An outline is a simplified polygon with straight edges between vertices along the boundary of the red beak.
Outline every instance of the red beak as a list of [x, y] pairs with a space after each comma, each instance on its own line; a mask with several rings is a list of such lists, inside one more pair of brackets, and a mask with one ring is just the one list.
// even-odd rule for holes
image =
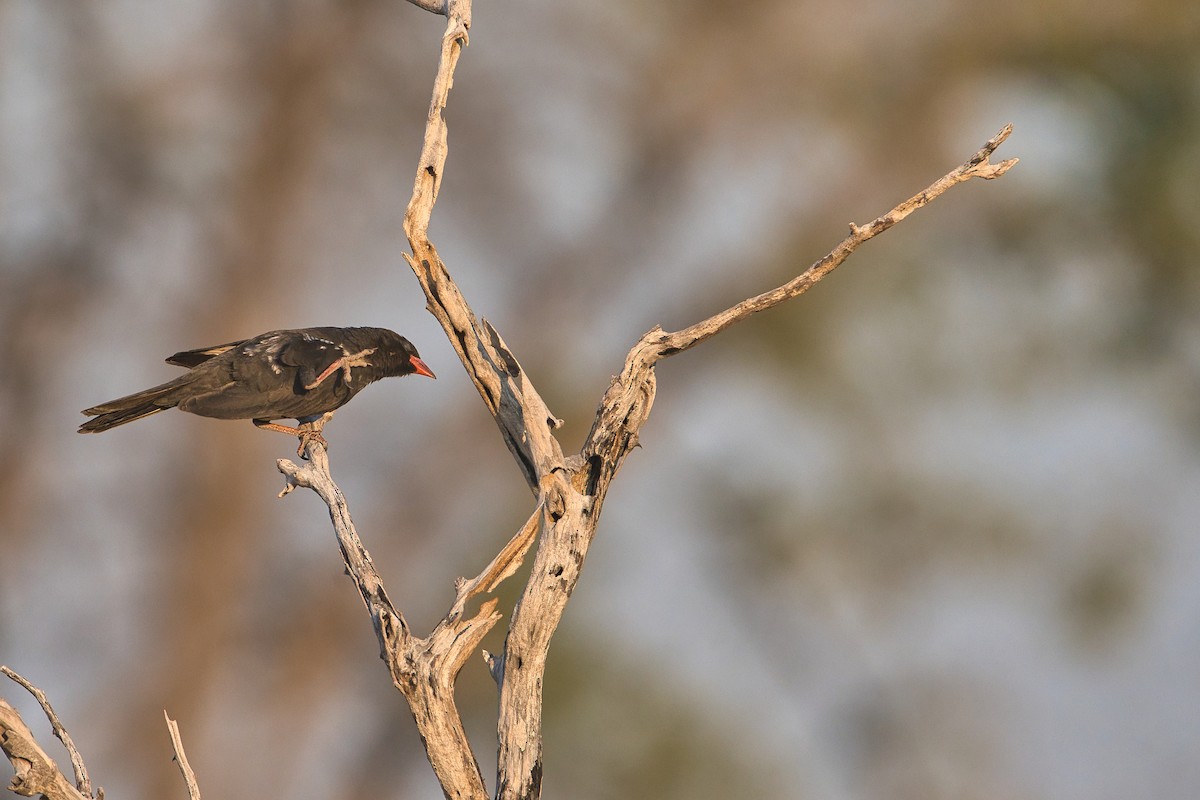
[[410, 357], [410, 362], [413, 366], [413, 372], [416, 374], [427, 376], [436, 380], [436, 376], [420, 358], [416, 356]]

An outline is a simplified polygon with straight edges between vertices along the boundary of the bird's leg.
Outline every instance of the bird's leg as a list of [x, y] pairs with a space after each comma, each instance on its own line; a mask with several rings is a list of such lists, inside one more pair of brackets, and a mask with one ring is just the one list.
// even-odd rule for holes
[[297, 455], [304, 458], [304, 452], [307, 446], [311, 442], [317, 443], [328, 449], [328, 443], [323, 437], [321, 432], [324, 424], [332, 418], [334, 412], [330, 411], [318, 417], [308, 418], [297, 427], [282, 425], [268, 420], [258, 419], [252, 419], [253, 424], [260, 429], [279, 432], [300, 437]]
[[291, 435], [298, 435], [301, 433], [300, 428], [278, 424], [264, 419], [253, 419], [252, 423], [257, 427], [264, 430], [274, 431]]
[[343, 373], [345, 383], [350, 383], [352, 378], [351, 368], [355, 366], [369, 366], [366, 357], [375, 352], [376, 348], [367, 348], [356, 353], [344, 355], [333, 362], [310, 383], [305, 385], [305, 390], [311, 390], [315, 388], [331, 375], [340, 369]]

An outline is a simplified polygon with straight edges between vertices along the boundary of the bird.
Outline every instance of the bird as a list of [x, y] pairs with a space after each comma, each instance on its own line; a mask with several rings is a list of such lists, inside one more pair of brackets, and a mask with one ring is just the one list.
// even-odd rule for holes
[[[335, 411], [368, 385], [383, 378], [415, 374], [437, 378], [408, 339], [388, 329], [371, 327], [315, 327], [272, 331], [248, 339], [175, 353], [165, 363], [188, 368], [188, 372], [158, 386], [85, 409], [82, 413], [93, 418], [81, 424], [78, 433], [98, 433], [173, 408], [202, 416], [221, 419], [250, 419], [255, 427], [300, 436], [299, 455], [311, 440], [327, 446], [320, 431]], [[276, 424], [278, 419], [294, 419], [304, 427]]]

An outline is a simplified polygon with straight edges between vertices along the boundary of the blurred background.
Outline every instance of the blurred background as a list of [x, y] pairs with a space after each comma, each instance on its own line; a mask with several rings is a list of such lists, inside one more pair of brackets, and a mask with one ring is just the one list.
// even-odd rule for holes
[[[603, 390], [640, 334], [655, 324], [674, 329], [795, 276], [845, 235], [959, 164], [1008, 121], [1016, 131], [996, 156], [1022, 160], [1002, 181], [963, 185], [858, 252], [816, 290], [661, 365], [656, 408], [610, 497], [589, 562], [553, 647], [546, 680], [545, 796], [580, 798], [1188, 798], [1200, 796], [1200, 258], [1200, 5], [1190, 1], [981, 3], [753, 2], [480, 2], [449, 106], [450, 156], [430, 234], [475, 310], [498, 327], [558, 417], [566, 450], [578, 450]], [[206, 797], [439, 797], [408, 711], [387, 678], [368, 619], [343, 570], [324, 508], [310, 492], [276, 500], [292, 439], [172, 411], [98, 436], [76, 436], [80, 409], [174, 377], [165, 355], [284, 327], [382, 324], [411, 337], [440, 379], [384, 382], [362, 395], [327, 428], [334, 471], [396, 603], [423, 634], [450, 604], [454, 576], [475, 574], [530, 512], [530, 494], [402, 261], [402, 231], [444, 20], [398, 0], [186, 0], [165, 4], [0, 0], [0, 659], [46, 689], [109, 798], [183, 797], [161, 710], [177, 718]], [[494, 777], [495, 688], [478, 658], [463, 671], [458, 696], [489, 785]], [[53, 750], [44, 722], [23, 691], [0, 685]]]

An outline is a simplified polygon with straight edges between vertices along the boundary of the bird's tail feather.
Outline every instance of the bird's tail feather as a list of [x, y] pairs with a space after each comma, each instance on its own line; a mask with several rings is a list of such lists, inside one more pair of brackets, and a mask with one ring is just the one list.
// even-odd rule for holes
[[165, 410], [167, 408], [148, 402], [141, 405], [103, 414], [85, 422], [80, 426], [78, 433], [95, 433], [104, 431]]
[[189, 376], [182, 376], [176, 380], [121, 398], [86, 409], [81, 413], [95, 417], [80, 425], [79, 433], [92, 433], [104, 431], [173, 407], [178, 404], [178, 399], [170, 397], [171, 393], [186, 383]]

